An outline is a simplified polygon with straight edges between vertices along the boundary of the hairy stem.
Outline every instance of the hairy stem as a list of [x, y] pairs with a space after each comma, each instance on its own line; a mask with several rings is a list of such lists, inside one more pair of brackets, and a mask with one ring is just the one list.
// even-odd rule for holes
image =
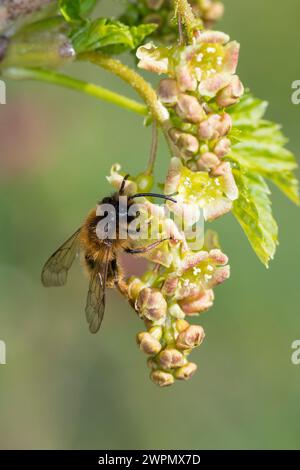
[[157, 156], [158, 140], [157, 124], [156, 120], [153, 121], [152, 132], [152, 142], [151, 147], [149, 160], [146, 172], [146, 174], [150, 175], [153, 173], [156, 157]]
[[97, 85], [90, 83], [52, 71], [42, 69], [28, 68], [10, 68], [3, 70], [3, 76], [17, 80], [21, 80], [30, 79], [55, 84], [87, 94], [101, 100], [114, 104], [120, 107], [144, 116], [148, 113], [147, 107], [135, 101]]
[[166, 110], [158, 100], [156, 93], [150, 84], [144, 80], [142, 76], [118, 60], [99, 52], [87, 52], [79, 55], [79, 59], [82, 60], [88, 61], [105, 69], [113, 73], [131, 86], [142, 98], [147, 105], [152, 116], [161, 126], [168, 118], [168, 114]]
[[185, 26], [188, 38], [191, 43], [193, 39], [193, 32], [195, 25], [197, 21], [195, 17], [192, 9], [190, 4], [189, 4], [188, 0], [174, 0], [175, 12], [176, 12], [178, 17], [178, 21], [183, 22]]

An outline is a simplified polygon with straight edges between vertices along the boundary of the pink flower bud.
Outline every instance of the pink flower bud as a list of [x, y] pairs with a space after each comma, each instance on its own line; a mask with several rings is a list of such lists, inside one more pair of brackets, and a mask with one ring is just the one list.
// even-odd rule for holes
[[162, 292], [164, 295], [169, 296], [173, 295], [175, 293], [179, 280], [176, 274], [174, 273], [175, 274], [171, 273], [173, 274], [169, 274], [165, 281], [163, 285]]
[[135, 301], [137, 298], [140, 292], [145, 286], [145, 285], [140, 279], [136, 278], [133, 278], [128, 281], [128, 288], [127, 290], [129, 298]]
[[221, 137], [226, 136], [230, 131], [233, 125], [231, 117], [228, 113], [224, 113], [220, 116], [220, 120], [218, 124], [218, 128], [217, 129], [220, 136]]
[[179, 93], [180, 92], [177, 83], [174, 79], [162, 79], [159, 85], [158, 92], [158, 96], [159, 98], [164, 104], [172, 106], [176, 104]]
[[181, 380], [189, 380], [195, 373], [197, 369], [197, 365], [194, 363], [189, 363], [176, 370], [174, 375], [176, 379]]
[[163, 296], [159, 290], [146, 287], [139, 293], [136, 303], [136, 310], [140, 313], [141, 317], [145, 317], [152, 321], [158, 321], [162, 319], [166, 316], [167, 309], [167, 305], [166, 301]]
[[169, 130], [169, 134], [172, 140], [179, 149], [183, 152], [183, 156], [187, 158], [190, 158], [198, 152], [199, 148], [199, 144], [198, 140], [194, 135], [186, 133], [174, 128], [173, 128]]
[[224, 125], [221, 116], [217, 114], [213, 114], [208, 117], [208, 119], [200, 123], [198, 130], [198, 135], [201, 140], [214, 140], [220, 137], [221, 135], [220, 131], [223, 131]]
[[170, 369], [180, 367], [184, 365], [184, 358], [183, 354], [176, 349], [166, 349], [162, 351], [161, 351], [159, 355], [159, 361], [161, 365], [164, 369]]
[[185, 94], [180, 94], [178, 98], [176, 109], [178, 115], [183, 119], [189, 121], [193, 123], [198, 123], [202, 121], [206, 118], [206, 114], [196, 97]]
[[150, 375], [152, 381], [157, 385], [161, 387], [169, 386], [173, 384], [174, 382], [174, 378], [172, 374], [165, 372], [161, 370], [154, 370]]
[[213, 23], [221, 19], [224, 13], [224, 7], [223, 3], [219, 2], [213, 2], [206, 12], [205, 11], [205, 16], [204, 18], [206, 22], [210, 22]]
[[187, 350], [192, 349], [199, 346], [203, 341], [205, 337], [205, 335], [204, 331], [202, 327], [197, 325], [192, 325], [187, 328], [187, 329], [180, 333], [177, 339], [176, 344], [177, 348], [181, 349], [182, 350]]
[[224, 157], [230, 153], [231, 147], [231, 141], [227, 138], [223, 138], [218, 142], [214, 148], [214, 153], [220, 158]]
[[237, 103], [242, 95], [244, 94], [244, 87], [242, 83], [237, 75], [234, 75], [228, 85], [218, 93], [216, 100], [217, 100], [217, 104], [221, 107], [227, 107]]
[[209, 171], [217, 166], [220, 162], [219, 158], [213, 153], [209, 152], [207, 152], [200, 157], [197, 162], [197, 166], [200, 171]]
[[203, 292], [196, 297], [187, 298], [179, 302], [182, 309], [186, 315], [196, 315], [205, 311], [209, 309], [213, 305], [214, 295], [213, 291], [210, 289]]
[[159, 353], [162, 347], [159, 341], [156, 339], [150, 334], [146, 332], [141, 332], [143, 333], [138, 334], [137, 339], [138, 345], [139, 343], [140, 348], [145, 354], [150, 355], [155, 355]]

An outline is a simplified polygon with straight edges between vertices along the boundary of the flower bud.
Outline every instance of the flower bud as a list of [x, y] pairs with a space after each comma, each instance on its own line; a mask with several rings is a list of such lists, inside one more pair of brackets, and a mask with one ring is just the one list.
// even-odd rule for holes
[[220, 135], [218, 131], [219, 131], [220, 124], [221, 118], [218, 114], [213, 114], [206, 120], [200, 123], [198, 130], [198, 135], [201, 140], [212, 140], [218, 138]]
[[161, 387], [169, 386], [173, 384], [174, 382], [174, 378], [172, 374], [165, 372], [161, 370], [154, 370], [150, 375], [151, 380], [157, 385]]
[[226, 138], [223, 138], [217, 143], [214, 149], [214, 153], [218, 156], [217, 157], [221, 158], [229, 154], [229, 153], [231, 149], [231, 143], [230, 139]]
[[127, 293], [128, 291], [129, 298], [135, 301], [137, 298], [142, 289], [146, 286], [145, 285], [139, 278], [134, 277], [128, 281], [128, 288]]
[[176, 343], [177, 348], [181, 350], [188, 350], [197, 347], [203, 342], [205, 335], [204, 331], [202, 327], [197, 325], [190, 325], [187, 329], [181, 332], [178, 337]]
[[144, 288], [139, 294], [136, 303], [136, 308], [140, 313], [141, 317], [145, 317], [152, 321], [158, 321], [162, 319], [166, 316], [167, 308], [167, 303], [160, 291], [155, 289], [149, 288]]
[[218, 130], [220, 137], [226, 136], [230, 131], [233, 125], [231, 117], [228, 113], [225, 113], [220, 116], [220, 118], [221, 118], [218, 126]]
[[154, 326], [149, 329], [149, 335], [150, 333], [152, 337], [157, 340], [158, 340], [159, 342], [162, 337], [163, 331], [162, 333], [162, 328], [159, 326]]
[[167, 296], [170, 296], [174, 294], [178, 285], [179, 280], [176, 274], [177, 273], [173, 273], [169, 275], [168, 276], [165, 281], [162, 288], [162, 293]]
[[177, 113], [182, 119], [187, 120], [193, 123], [198, 123], [202, 121], [206, 118], [206, 114], [196, 97], [185, 94], [180, 94], [178, 98], [176, 109]]
[[205, 22], [213, 23], [221, 19], [224, 13], [224, 6], [222, 2], [213, 2], [207, 10], [204, 17]]
[[219, 158], [213, 153], [211, 152], [207, 152], [200, 157], [197, 162], [197, 166], [199, 170], [204, 171], [208, 171], [216, 167], [220, 162]]
[[176, 104], [177, 103], [177, 99], [180, 92], [179, 88], [176, 81], [173, 79], [162, 79], [159, 85], [158, 92], [158, 96], [162, 103], [172, 106]]
[[161, 351], [159, 355], [159, 362], [161, 366], [165, 369], [169, 369], [181, 367], [184, 365], [184, 358], [183, 354], [176, 349], [166, 349], [162, 351]]
[[237, 75], [234, 75], [231, 80], [229, 84], [223, 89], [219, 92], [216, 99], [217, 103], [220, 107], [227, 107], [236, 104], [239, 100], [239, 98], [243, 95], [244, 91], [244, 87], [242, 83]]
[[210, 289], [201, 293], [196, 297], [192, 297], [184, 299], [185, 300], [180, 301], [180, 306], [186, 315], [197, 315], [200, 313], [204, 312], [210, 308], [213, 304], [214, 296], [213, 291]]
[[189, 363], [176, 370], [174, 376], [175, 374], [175, 378], [179, 380], [189, 380], [195, 373], [197, 369], [197, 365], [194, 363]]
[[162, 347], [160, 343], [157, 339], [153, 338], [153, 336], [147, 332], [143, 332], [139, 334], [138, 333], [137, 339], [138, 345], [139, 343], [140, 348], [145, 354], [150, 355], [155, 355], [159, 353]]
[[183, 153], [183, 154], [186, 158], [190, 158], [191, 157], [197, 153], [199, 149], [199, 144], [198, 140], [194, 135], [182, 132], [177, 129], [173, 128], [169, 130], [169, 134], [172, 140], [176, 145]]

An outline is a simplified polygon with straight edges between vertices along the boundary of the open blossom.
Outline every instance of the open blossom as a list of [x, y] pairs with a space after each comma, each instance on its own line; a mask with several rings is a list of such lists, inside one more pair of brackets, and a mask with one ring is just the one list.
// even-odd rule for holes
[[245, 89], [236, 73], [239, 54], [239, 43], [230, 40], [229, 36], [223, 32], [206, 30], [196, 31], [194, 43], [188, 46], [176, 47], [157, 47], [151, 44], [140, 47], [137, 52], [140, 67], [153, 72], [168, 75], [168, 78], [163, 78], [158, 87], [158, 97], [170, 112], [168, 135], [176, 156], [182, 163], [172, 160], [165, 188], [166, 194], [178, 193], [178, 201], [189, 206], [196, 205], [203, 210], [205, 220], [212, 220], [230, 211], [234, 200], [238, 199], [238, 191], [232, 171], [230, 162], [226, 158], [231, 154], [232, 137], [234, 133], [232, 119], [226, 108], [238, 102]]
[[209, 221], [217, 218], [231, 210], [233, 201], [238, 198], [238, 190], [228, 162], [222, 162], [218, 161], [218, 166], [216, 166], [215, 174], [214, 178], [210, 177], [208, 173], [204, 171], [192, 171], [183, 165], [179, 158], [173, 157], [171, 160], [168, 175], [166, 180], [165, 189], [166, 194], [172, 194], [177, 193], [177, 200], [182, 203], [202, 208], [205, 221]]

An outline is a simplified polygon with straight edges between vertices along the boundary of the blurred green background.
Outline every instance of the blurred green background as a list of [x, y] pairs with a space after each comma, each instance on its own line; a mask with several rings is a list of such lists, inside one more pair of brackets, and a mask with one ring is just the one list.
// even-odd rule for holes
[[[73, 92], [37, 83], [7, 81], [7, 105], [0, 107], [0, 337], [7, 344], [7, 366], [0, 366], [0, 448], [5, 449], [67, 449], [197, 448], [201, 449], [300, 448], [299, 427], [300, 368], [291, 364], [291, 342], [300, 338], [299, 289], [300, 230], [299, 210], [274, 190], [274, 211], [280, 226], [280, 248], [268, 272], [256, 258], [239, 226], [230, 214], [211, 226], [219, 230], [223, 249], [229, 256], [232, 269], [231, 279], [216, 291], [216, 302], [213, 309], [196, 320], [206, 331], [206, 339], [202, 347], [193, 353], [193, 359], [200, 368], [190, 383], [178, 383], [169, 389], [159, 389], [149, 381], [146, 359], [135, 344], [135, 334], [143, 329], [142, 323], [116, 293], [110, 291], [105, 319], [99, 334], [95, 336], [89, 334], [84, 315], [87, 281], [77, 265], [72, 273], [66, 288], [47, 290], [40, 284], [40, 271], [45, 260], [79, 225], [89, 209], [111, 189], [105, 179], [113, 162], [120, 162], [127, 172], [134, 174], [142, 170], [149, 151], [150, 132], [142, 127], [142, 118]], [[275, 1], [271, 0], [226, 0], [226, 15], [219, 27], [241, 42], [240, 77], [255, 94], [270, 101], [268, 117], [282, 123], [290, 141], [289, 148], [300, 155], [300, 107], [291, 104], [291, 83], [300, 78], [299, 31], [300, 4], [298, 0]], [[88, 65], [73, 65], [73, 74], [99, 83], [134, 97], [130, 89], [112, 76]], [[158, 169], [158, 181], [166, 170], [169, 156], [161, 141]], [[102, 0], [102, 13], [117, 13], [121, 2]]]

